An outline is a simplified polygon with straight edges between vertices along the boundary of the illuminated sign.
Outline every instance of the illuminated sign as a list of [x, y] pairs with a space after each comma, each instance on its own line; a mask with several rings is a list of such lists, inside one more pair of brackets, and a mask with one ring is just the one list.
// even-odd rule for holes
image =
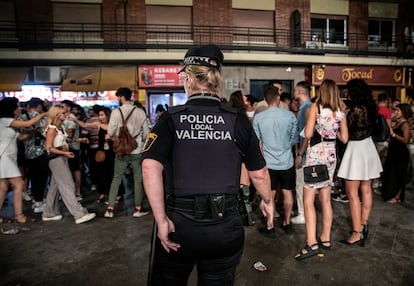
[[389, 86], [403, 86], [405, 82], [405, 67], [372, 66], [344, 66], [322, 65], [312, 65], [312, 85], [320, 85], [324, 79], [330, 79], [335, 81], [339, 85], [345, 85], [349, 80], [358, 78], [363, 79], [370, 85]]
[[155, 87], [181, 87], [184, 85], [185, 73], [176, 74], [182, 69], [182, 66], [177, 65], [177, 66], [172, 65], [170, 66], [138, 66], [139, 86], [140, 88]]
[[116, 90], [110, 91], [89, 92], [73, 91], [61, 91], [59, 86], [28, 85], [22, 86], [22, 91], [8, 92], [0, 92], [0, 99], [7, 97], [14, 97], [18, 98], [20, 102], [24, 102], [28, 101], [33, 97], [37, 97], [43, 100], [47, 100], [50, 102], [59, 102], [63, 100], [70, 100], [75, 102], [82, 100], [118, 100], [115, 94]]

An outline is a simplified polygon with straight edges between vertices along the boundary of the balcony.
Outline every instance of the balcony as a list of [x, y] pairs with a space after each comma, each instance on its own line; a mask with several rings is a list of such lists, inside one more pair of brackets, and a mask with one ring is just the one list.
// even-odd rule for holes
[[364, 55], [383, 57], [403, 57], [402, 46], [402, 36], [394, 35], [393, 42], [381, 43], [368, 39], [366, 35], [350, 34], [345, 35], [346, 44], [334, 44], [311, 41], [311, 31], [303, 31], [294, 33], [293, 30], [235, 27], [201, 26], [128, 24], [126, 25], [120, 24], [60, 23], [45, 22], [41, 23], [19, 22], [20, 23], [2, 21], [0, 25], [0, 49], [12, 49], [28, 51], [35, 51], [84, 50], [99, 49], [108, 51], [167, 50], [185, 49], [194, 44], [215, 43], [225, 50], [260, 51], [294, 54], [323, 54]]

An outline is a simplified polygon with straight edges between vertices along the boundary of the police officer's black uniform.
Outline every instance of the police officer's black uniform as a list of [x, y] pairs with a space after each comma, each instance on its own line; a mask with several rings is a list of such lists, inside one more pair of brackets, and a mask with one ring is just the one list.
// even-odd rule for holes
[[175, 232], [170, 234], [170, 240], [181, 244], [179, 251], [167, 253], [158, 242], [157, 247], [156, 258], [158, 267], [156, 271], [162, 275], [163, 285], [185, 285], [194, 265], [197, 264], [200, 285], [232, 285], [234, 281], [234, 274], [241, 257], [244, 241], [244, 231], [242, 219], [236, 207], [236, 196], [239, 192], [241, 163], [244, 162], [249, 170], [257, 170], [263, 168], [266, 164], [259, 147], [258, 140], [247, 117], [230, 107], [223, 105], [215, 94], [193, 94], [185, 105], [170, 108], [168, 112], [164, 113], [148, 138], [143, 157], [157, 160], [165, 166], [165, 187], [167, 215], [175, 225]]

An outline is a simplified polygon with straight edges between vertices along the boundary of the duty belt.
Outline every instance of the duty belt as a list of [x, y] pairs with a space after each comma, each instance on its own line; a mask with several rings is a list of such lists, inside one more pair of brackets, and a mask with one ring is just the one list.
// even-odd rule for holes
[[184, 197], [179, 197], [168, 195], [166, 201], [167, 210], [181, 211], [182, 212], [188, 213], [199, 219], [206, 218], [223, 218], [226, 212], [230, 211], [237, 210], [237, 195], [223, 194], [212, 194], [208, 195], [204, 195]]

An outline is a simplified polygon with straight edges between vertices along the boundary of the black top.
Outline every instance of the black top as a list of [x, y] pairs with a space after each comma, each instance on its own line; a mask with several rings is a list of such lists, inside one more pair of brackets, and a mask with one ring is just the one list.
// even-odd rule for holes
[[369, 112], [367, 107], [362, 105], [357, 106], [352, 106], [347, 114], [347, 120], [349, 135], [349, 140], [362, 140], [372, 135], [373, 131], [373, 123], [374, 125], [373, 119], [369, 117]]
[[[267, 166], [259, 146], [259, 142], [250, 122], [245, 114], [238, 112], [236, 117], [235, 128], [235, 148], [239, 148], [243, 163], [245, 163], [248, 170], [257, 170]], [[142, 159], [149, 158], [157, 160], [164, 165], [171, 157], [172, 150], [175, 133], [173, 121], [169, 112], [164, 112], [160, 118], [159, 122], [155, 125], [147, 139], [142, 155]], [[218, 106], [221, 104], [217, 97], [208, 95], [192, 95], [185, 105], [204, 106]]]

